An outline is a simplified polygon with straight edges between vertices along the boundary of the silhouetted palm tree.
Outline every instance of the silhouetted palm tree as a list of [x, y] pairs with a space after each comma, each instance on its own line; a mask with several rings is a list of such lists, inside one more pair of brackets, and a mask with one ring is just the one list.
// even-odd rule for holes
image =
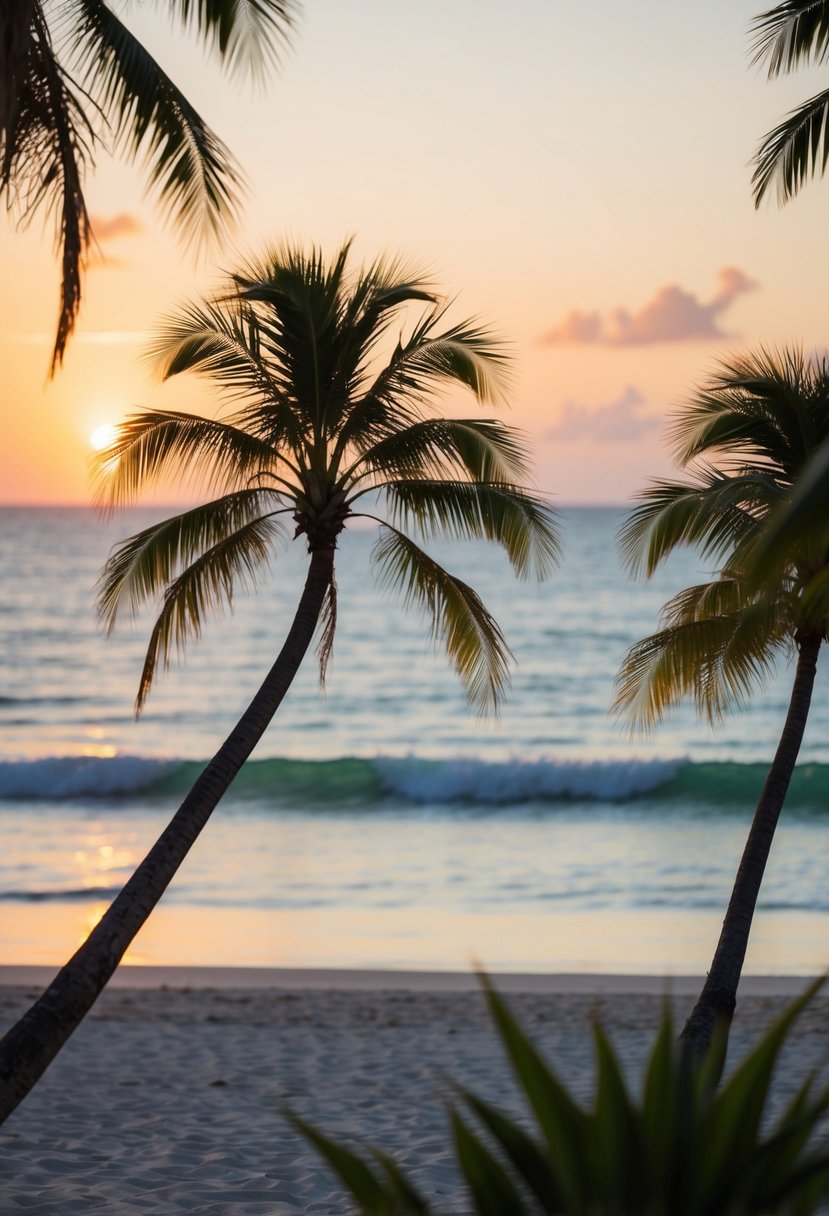
[[[824, 172], [829, 152], [829, 89], [812, 97], [792, 112], [775, 128], [765, 136], [755, 156], [752, 181], [755, 204], [759, 204], [769, 188], [775, 184], [780, 202], [786, 202], [796, 194], [808, 178]], [[755, 35], [753, 62], [767, 65], [769, 78], [773, 78], [811, 63], [824, 64], [829, 56], [829, 0], [785, 0], [757, 17], [752, 24]]]
[[678, 545], [691, 545], [720, 569], [714, 580], [680, 591], [663, 609], [662, 628], [628, 650], [619, 673], [615, 706], [637, 724], [649, 726], [686, 696], [714, 723], [733, 702], [743, 700], [764, 679], [781, 650], [797, 656], [792, 694], [780, 742], [759, 799], [708, 978], [682, 1035], [695, 1047], [705, 1049], [718, 1018], [731, 1018], [756, 902], [773, 836], [801, 744], [811, 698], [819, 649], [826, 636], [829, 605], [819, 590], [829, 577], [829, 547], [804, 536], [769, 567], [763, 582], [750, 578], [755, 548], [775, 510], [786, 501], [810, 456], [829, 435], [829, 365], [792, 350], [777, 354], [762, 352], [727, 361], [677, 417], [672, 431], [679, 463], [693, 470], [689, 482], [660, 481], [648, 490], [621, 530], [621, 548], [631, 568], [649, 575]]
[[[110, 508], [127, 502], [166, 473], [198, 480], [217, 498], [145, 529], [116, 547], [102, 574], [99, 606], [105, 621], [164, 595], [139, 684], [138, 709], [143, 704], [159, 662], [199, 630], [209, 610], [232, 599], [235, 587], [257, 581], [290, 523], [308, 545], [309, 571], [286, 641], [259, 690], [160, 838], [84, 944], [33, 1008], [0, 1044], [0, 1121], [21, 1101], [98, 996], [229, 785], [267, 728], [322, 620], [320, 651], [323, 667], [330, 650], [336, 615], [334, 572], [336, 540], [351, 518], [360, 514], [379, 523], [373, 558], [385, 580], [425, 612], [478, 709], [496, 706], [507, 682], [509, 653], [499, 627], [474, 591], [431, 558], [409, 534], [485, 539], [502, 545], [518, 575], [548, 574], [558, 555], [558, 536], [549, 506], [519, 484], [528, 471], [518, 432], [493, 419], [450, 420], [430, 412], [431, 399], [442, 387], [466, 387], [480, 402], [495, 402], [502, 395], [506, 359], [501, 345], [475, 321], [446, 325], [444, 304], [427, 283], [398, 263], [380, 260], [350, 275], [347, 244], [329, 264], [316, 249], [277, 248], [233, 277], [223, 295], [183, 309], [168, 321], [153, 351], [164, 379], [190, 370], [204, 375], [218, 388], [229, 410], [219, 419], [158, 410], [139, 414], [122, 424], [116, 442], [97, 457], [102, 499]], [[409, 328], [382, 358], [382, 339], [408, 318]]]
[[[156, 61], [103, 0], [5, 0], [0, 7], [0, 195], [24, 223], [41, 211], [54, 214], [62, 264], [60, 307], [51, 371], [61, 362], [79, 311], [85, 256], [94, 237], [84, 195], [85, 172], [93, 166], [100, 145], [146, 159], [150, 186], [162, 207], [189, 238], [222, 228], [238, 202], [242, 176], [232, 155]], [[256, 75], [275, 61], [291, 30], [297, 0], [175, 0], [167, 6], [185, 30], [193, 33], [232, 70]]]

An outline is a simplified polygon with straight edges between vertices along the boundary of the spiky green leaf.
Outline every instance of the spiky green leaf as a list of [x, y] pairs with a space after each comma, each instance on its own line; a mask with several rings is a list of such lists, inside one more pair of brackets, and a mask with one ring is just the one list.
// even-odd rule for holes
[[396, 1206], [394, 1196], [362, 1158], [318, 1131], [315, 1127], [291, 1112], [287, 1112], [286, 1116], [298, 1131], [311, 1142], [341, 1181], [358, 1205], [361, 1216], [398, 1216], [399, 1210]]
[[506, 1212], [514, 1216], [525, 1216], [527, 1209], [507, 1171], [453, 1108], [450, 1112], [450, 1121], [458, 1160], [475, 1206], [478, 1216], [503, 1216]]

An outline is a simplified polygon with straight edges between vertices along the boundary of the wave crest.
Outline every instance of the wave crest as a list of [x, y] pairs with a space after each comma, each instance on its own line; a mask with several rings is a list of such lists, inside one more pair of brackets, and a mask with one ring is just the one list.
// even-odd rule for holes
[[[432, 759], [413, 756], [312, 760], [277, 758], [247, 761], [234, 783], [226, 803], [302, 813], [327, 808], [360, 812], [384, 806], [515, 808], [573, 802], [672, 805], [696, 815], [753, 807], [764, 783], [768, 766], [754, 763], [698, 762], [685, 758], [576, 761], [549, 759], [488, 760], [481, 757]], [[0, 761], [0, 800], [60, 801], [84, 798], [163, 800], [166, 806], [187, 793], [206, 762], [121, 755], [113, 757], [55, 756], [34, 760]], [[829, 805], [829, 764], [804, 763], [796, 768], [786, 805], [821, 812]]]
[[136, 756], [123, 755], [115, 757], [53, 756], [34, 760], [0, 761], [0, 800], [38, 799], [61, 801], [85, 796], [98, 797], [129, 794], [149, 789], [162, 778], [179, 767], [180, 762]]

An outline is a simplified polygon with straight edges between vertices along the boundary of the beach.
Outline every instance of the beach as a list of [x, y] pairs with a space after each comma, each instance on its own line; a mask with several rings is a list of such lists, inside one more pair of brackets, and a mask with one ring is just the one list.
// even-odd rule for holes
[[[665, 597], [697, 576], [688, 561], [648, 585], [631, 585], [618, 567], [614, 539], [618, 510], [568, 511], [569, 557], [557, 578], [554, 604], [533, 586], [516, 593], [498, 551], [444, 545], [442, 560], [477, 587], [502, 623], [518, 659], [511, 696], [499, 720], [482, 723], [468, 712], [454, 674], [425, 649], [423, 623], [376, 595], [368, 578], [372, 537], [358, 533], [343, 541], [337, 652], [324, 697], [312, 662], [302, 670], [273, 725], [210, 821], [98, 1004], [0, 1133], [0, 1213], [70, 1216], [324, 1214], [350, 1211], [337, 1180], [285, 1118], [287, 1108], [346, 1143], [382, 1146], [404, 1167], [438, 1213], [468, 1211], [455, 1168], [445, 1109], [453, 1079], [519, 1115], [521, 1107], [472, 970], [473, 959], [487, 965], [548, 1058], [583, 1099], [591, 1092], [591, 1019], [600, 1015], [636, 1083], [667, 992], [673, 993], [678, 1024], [687, 1016], [712, 954], [754, 806], [786, 712], [789, 670], [716, 733], [683, 713], [647, 739], [627, 740], [607, 714], [614, 672], [624, 648], [652, 628]], [[108, 640], [95, 629], [90, 590], [111, 541], [151, 519], [144, 510], [106, 525], [80, 512], [7, 511], [0, 546], [6, 568], [30, 571], [2, 588], [0, 735], [0, 1022], [10, 1026], [80, 944], [158, 835], [255, 688], [293, 607], [300, 564], [287, 558], [272, 594], [238, 600], [235, 619], [208, 631], [183, 668], [166, 674], [139, 722], [131, 703], [148, 633], [143, 627]], [[824, 861], [829, 847], [829, 701], [822, 683], [758, 905], [732, 1038], [735, 1059], [789, 997], [825, 968], [829, 912]], [[829, 996], [805, 1013], [775, 1084], [776, 1105], [828, 1057]]]
[[[522, 1111], [474, 975], [465, 973], [209, 968], [124, 967], [33, 1092], [0, 1130], [0, 1212], [53, 1216], [188, 1212], [208, 1216], [258, 1216], [299, 1213], [335, 1214], [351, 1210], [335, 1178], [285, 1120], [287, 1108], [349, 1145], [377, 1144], [395, 1157], [439, 1212], [468, 1212], [454, 1164], [444, 1108], [454, 1080], [517, 1114]], [[598, 1016], [618, 1048], [631, 1080], [637, 1078], [668, 993], [679, 1019], [688, 1011], [700, 981], [690, 977], [511, 974], [495, 980], [547, 1057], [583, 1100], [590, 1094], [592, 1073], [591, 1020]], [[812, 1069], [825, 1072], [829, 1051], [829, 997], [818, 997], [802, 1017], [776, 1074], [773, 1105], [778, 1108]], [[743, 982], [731, 1040], [732, 1063], [791, 996], [803, 989], [804, 978], [748, 976]], [[0, 967], [0, 1015], [4, 1028], [20, 1015], [53, 973], [48, 968]]]

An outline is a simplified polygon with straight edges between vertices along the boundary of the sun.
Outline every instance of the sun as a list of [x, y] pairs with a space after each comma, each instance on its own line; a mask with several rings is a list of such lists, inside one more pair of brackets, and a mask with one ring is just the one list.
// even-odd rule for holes
[[103, 424], [94, 429], [89, 436], [89, 442], [94, 450], [100, 451], [111, 446], [117, 437], [117, 428], [111, 424]]

